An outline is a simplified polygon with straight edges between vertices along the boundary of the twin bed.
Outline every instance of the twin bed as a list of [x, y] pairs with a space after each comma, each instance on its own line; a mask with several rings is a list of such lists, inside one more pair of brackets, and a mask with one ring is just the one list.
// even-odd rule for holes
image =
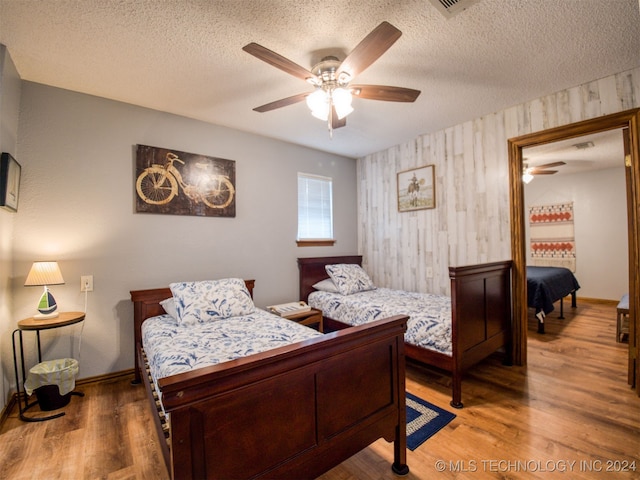
[[144, 382], [152, 406], [158, 413], [154, 418], [165, 461], [172, 479], [237, 478], [315, 478], [380, 438], [394, 443], [393, 472], [408, 474], [406, 462], [405, 360], [403, 340], [407, 322], [407, 316], [396, 316], [326, 335], [255, 308], [252, 300], [253, 280], [225, 279], [217, 281], [173, 284], [168, 288], [131, 291], [131, 298], [134, 304], [135, 382]]
[[569, 269], [561, 267], [549, 267], [527, 266], [527, 303], [529, 308], [534, 308], [536, 317], [538, 321], [538, 333], [544, 333], [544, 317], [554, 310], [554, 303], [560, 300], [560, 311], [559, 318], [564, 319], [563, 302], [563, 298], [569, 295], [572, 297], [572, 307], [576, 309], [576, 291], [581, 287], [573, 273]]
[[[359, 272], [362, 256], [335, 256], [298, 259], [300, 279], [300, 299], [323, 311], [325, 331], [338, 330], [395, 314], [409, 315], [409, 319], [405, 342], [406, 355], [422, 363], [448, 371], [452, 376], [452, 407], [463, 408], [461, 382], [464, 371], [500, 349], [504, 350], [506, 364], [511, 364], [511, 323], [512, 315], [511, 292], [511, 261], [507, 261], [459, 267], [450, 267], [451, 297], [412, 293], [375, 287], [365, 273]], [[338, 284], [337, 292], [331, 292], [331, 283]]]
[[[297, 259], [300, 270], [300, 297], [313, 305], [317, 283], [329, 279], [328, 269], [333, 274], [331, 281], [352, 290], [322, 305], [326, 330], [335, 330], [325, 334], [255, 308], [253, 301], [254, 280], [229, 279], [171, 284], [169, 288], [130, 291], [134, 307], [135, 383], [143, 382], [152, 406], [157, 413], [154, 419], [164, 458], [172, 479], [229, 478], [316, 478], [378, 439], [394, 442], [392, 471], [400, 475], [407, 474], [406, 447], [405, 356], [452, 373], [452, 405], [461, 409], [461, 382], [463, 371], [502, 348], [508, 364], [511, 357], [511, 261], [450, 268], [451, 298], [429, 297], [431, 308], [421, 303], [421, 294], [399, 293], [402, 302], [398, 310], [391, 307], [390, 290], [369, 286], [361, 273], [361, 255]], [[373, 292], [387, 294], [372, 308], [351, 313], [352, 325], [335, 318], [344, 300]], [[420, 317], [426, 307], [427, 318]]]

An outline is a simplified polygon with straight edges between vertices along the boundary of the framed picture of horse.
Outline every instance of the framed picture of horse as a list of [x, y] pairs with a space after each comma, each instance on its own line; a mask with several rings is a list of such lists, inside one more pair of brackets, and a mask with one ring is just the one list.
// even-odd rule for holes
[[424, 209], [432, 209], [436, 207], [435, 186], [435, 165], [428, 165], [396, 173], [397, 175], [397, 185], [398, 211], [403, 212]]

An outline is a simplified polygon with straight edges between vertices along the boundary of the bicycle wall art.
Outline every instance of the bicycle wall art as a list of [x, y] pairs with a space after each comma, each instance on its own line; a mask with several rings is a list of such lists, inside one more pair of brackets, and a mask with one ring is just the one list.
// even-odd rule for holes
[[136, 212], [181, 215], [226, 217], [235, 217], [236, 208], [235, 187], [235, 161], [138, 144], [136, 155], [136, 177], [135, 181], [136, 199]]

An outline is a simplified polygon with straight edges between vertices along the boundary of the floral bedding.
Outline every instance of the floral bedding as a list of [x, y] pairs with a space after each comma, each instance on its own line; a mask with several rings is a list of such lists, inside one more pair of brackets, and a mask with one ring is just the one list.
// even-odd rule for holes
[[148, 360], [151, 373], [154, 382], [161, 378], [187, 371], [251, 355], [275, 348], [317, 337], [323, 335], [312, 329], [256, 308], [251, 315], [231, 317], [203, 323], [187, 324], [178, 324], [174, 318], [167, 314], [149, 318], [142, 325], [142, 343]]
[[405, 336], [405, 341], [410, 344], [451, 356], [452, 352], [451, 327], [451, 301], [449, 297], [431, 294], [410, 292], [385, 288], [374, 289], [345, 295], [323, 291], [314, 291], [309, 295], [308, 302], [311, 307], [321, 309], [326, 317], [354, 326], [395, 315], [409, 315], [408, 327]]

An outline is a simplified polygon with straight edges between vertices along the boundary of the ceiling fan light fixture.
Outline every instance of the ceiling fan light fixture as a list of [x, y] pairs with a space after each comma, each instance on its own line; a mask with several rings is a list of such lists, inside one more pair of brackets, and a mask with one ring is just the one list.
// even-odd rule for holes
[[328, 107], [325, 109], [321, 109], [315, 110], [311, 112], [314, 117], [325, 122], [328, 121], [329, 111]]
[[337, 116], [341, 120], [354, 111], [351, 105], [352, 101], [352, 97], [351, 93], [348, 89], [344, 88], [335, 88], [332, 93], [332, 102], [335, 107]]
[[346, 72], [342, 72], [338, 75], [337, 82], [340, 86], [342, 86], [346, 87], [351, 80], [351, 75]]
[[529, 184], [534, 178], [534, 177], [527, 168], [523, 174], [522, 179], [525, 184]]
[[313, 116], [326, 122], [328, 119], [330, 107], [330, 99], [328, 93], [321, 88], [316, 88], [315, 91], [306, 97], [306, 101], [307, 105], [310, 109]]
[[351, 80], [366, 69], [390, 48], [401, 36], [402, 32], [384, 20], [360, 42], [342, 61], [332, 55], [322, 57], [319, 63], [308, 70], [277, 53], [254, 42], [244, 45], [243, 50], [261, 60], [314, 86], [314, 92], [295, 95], [254, 108], [253, 110], [262, 113], [306, 100], [313, 116], [327, 121], [330, 136], [333, 129], [345, 127], [347, 116], [354, 111], [351, 105], [353, 94], [365, 99], [398, 102], [414, 102], [421, 91], [406, 88], [380, 85], [363, 85], [350, 87]]

